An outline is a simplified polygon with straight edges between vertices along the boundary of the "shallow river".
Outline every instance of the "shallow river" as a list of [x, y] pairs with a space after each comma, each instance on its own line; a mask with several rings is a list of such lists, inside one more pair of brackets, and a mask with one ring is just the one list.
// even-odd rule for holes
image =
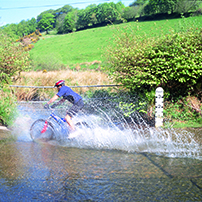
[[161, 156], [149, 153], [131, 153], [123, 151], [113, 150], [76, 148], [49, 144], [50, 143], [37, 143], [30, 141], [20, 141], [14, 142], [0, 143], [0, 201], [202, 201], [202, 161], [197, 159], [187, 158], [174, 158]]
[[[12, 132], [4, 131], [0, 131], [0, 201], [93, 201], [202, 201], [202, 152], [201, 139], [202, 130], [200, 129], [190, 131], [173, 129], [156, 131], [155, 129], [150, 130], [152, 137], [146, 139], [148, 131], [144, 133], [140, 131], [116, 130], [111, 129], [95, 128], [93, 132], [88, 131], [79, 135], [71, 140], [61, 143], [52, 141], [44, 143], [39, 143], [33, 142], [29, 136], [30, 118], [24, 118], [16, 121], [19, 127]], [[14, 137], [17, 139], [8, 141], [8, 137]]]

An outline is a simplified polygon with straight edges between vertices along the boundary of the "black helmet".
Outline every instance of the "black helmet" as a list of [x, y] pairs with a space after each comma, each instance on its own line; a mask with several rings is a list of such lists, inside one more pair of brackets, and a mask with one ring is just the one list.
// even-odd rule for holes
[[65, 81], [64, 80], [60, 80], [56, 82], [54, 87], [56, 87], [65, 85]]

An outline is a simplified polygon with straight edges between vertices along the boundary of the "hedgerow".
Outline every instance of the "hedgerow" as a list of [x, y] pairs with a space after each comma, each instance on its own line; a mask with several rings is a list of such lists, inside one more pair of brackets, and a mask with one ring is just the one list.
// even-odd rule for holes
[[5, 35], [1, 33], [0, 34], [0, 87], [0, 124], [2, 124], [7, 125], [12, 123], [12, 119], [16, 109], [16, 107], [15, 103], [16, 99], [9, 86], [12, 82], [18, 78], [21, 72], [27, 70], [29, 67], [29, 53], [25, 52], [23, 48], [20, 44], [16, 43], [12, 39]]
[[179, 33], [170, 32], [172, 33], [158, 38], [146, 38], [137, 36], [133, 33], [124, 33], [116, 39], [116, 45], [109, 47], [107, 57], [109, 66], [106, 69], [117, 83], [123, 84], [123, 86], [131, 91], [142, 93], [153, 91], [159, 86], [163, 87], [167, 94], [173, 97], [177, 97], [191, 93], [196, 94], [200, 92], [202, 88], [201, 84], [202, 82], [202, 29], [193, 28], [186, 31]]
[[23, 47], [21, 44], [15, 43], [13, 39], [9, 37], [4, 34], [0, 33], [0, 79], [2, 84], [5, 83], [7, 83], [8, 84], [19, 76], [20, 72], [25, 71], [29, 68], [29, 53], [24, 51]]

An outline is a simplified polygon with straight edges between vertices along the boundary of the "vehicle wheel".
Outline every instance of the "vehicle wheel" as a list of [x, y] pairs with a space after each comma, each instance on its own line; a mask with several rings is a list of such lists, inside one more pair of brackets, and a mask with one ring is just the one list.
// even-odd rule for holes
[[51, 123], [49, 122], [48, 121], [47, 128], [42, 134], [42, 129], [43, 129], [45, 124], [45, 120], [43, 119], [39, 119], [35, 121], [30, 128], [30, 135], [32, 139], [32, 140], [37, 141], [47, 141], [53, 139], [54, 139], [54, 129]]

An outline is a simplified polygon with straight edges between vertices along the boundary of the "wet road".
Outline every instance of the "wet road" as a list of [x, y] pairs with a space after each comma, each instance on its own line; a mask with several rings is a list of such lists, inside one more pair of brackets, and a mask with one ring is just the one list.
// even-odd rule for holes
[[[202, 201], [202, 161], [197, 159], [187, 158], [170, 158], [149, 153], [132, 153], [116, 150], [92, 149], [76, 148], [44, 143], [35, 143], [31, 141], [4, 141], [5, 139], [1, 138], [0, 145], [0, 201], [91, 201]], [[5, 136], [10, 136], [7, 132], [1, 132], [1, 137]]]

